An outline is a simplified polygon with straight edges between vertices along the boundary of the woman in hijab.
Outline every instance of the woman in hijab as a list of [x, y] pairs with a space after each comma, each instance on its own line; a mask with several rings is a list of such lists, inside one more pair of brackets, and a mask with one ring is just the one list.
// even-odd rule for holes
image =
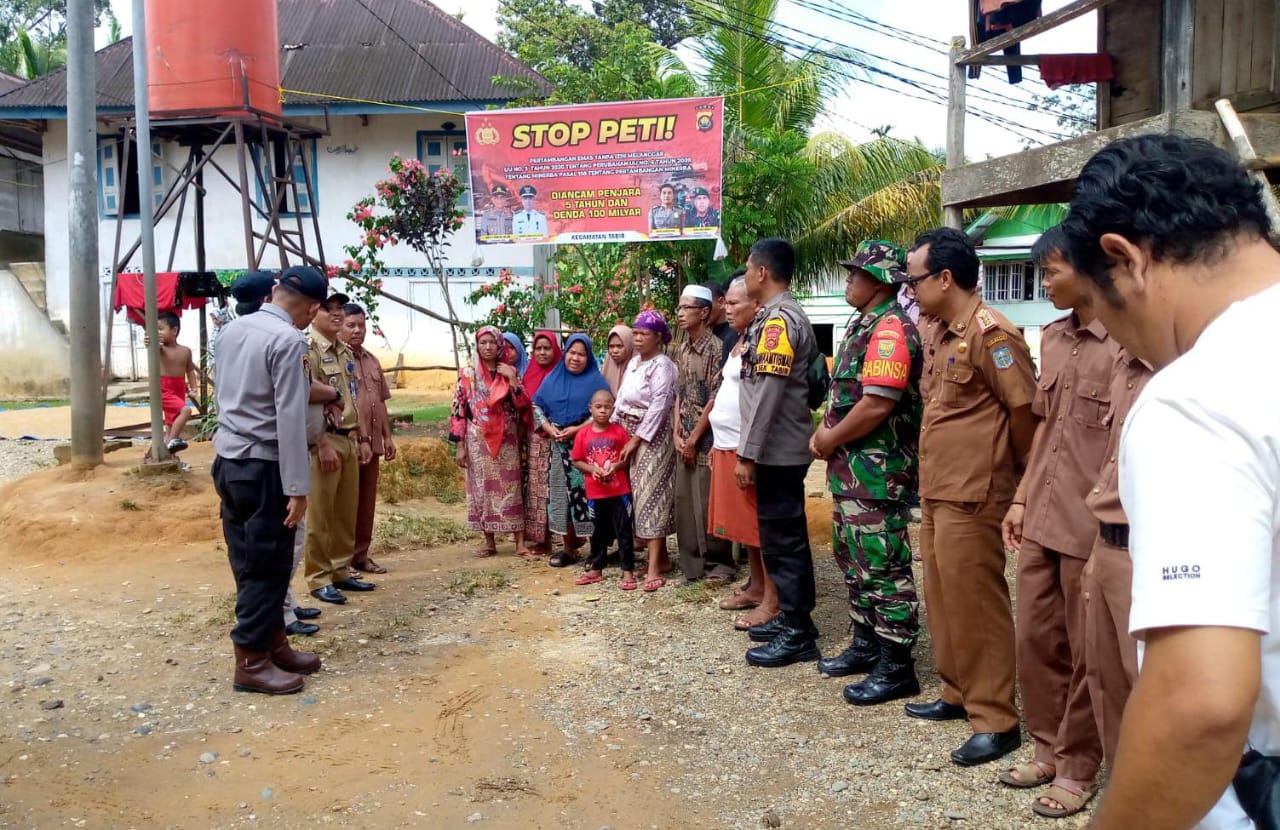
[[[549, 477], [551, 466], [551, 440], [544, 431], [533, 427], [531, 410], [527, 420], [528, 434], [525, 491], [525, 548], [516, 552], [523, 558], [532, 559], [550, 552], [548, 533]], [[557, 336], [551, 331], [538, 331], [534, 336], [532, 344], [532, 360], [523, 375], [525, 393], [531, 400], [536, 396], [543, 382], [561, 361], [562, 353]]]
[[503, 350], [503, 361], [512, 365], [516, 368], [518, 376], [523, 377], [529, 365], [529, 357], [519, 336], [511, 332], [505, 332], [502, 336], [504, 341]]
[[615, 396], [634, 350], [632, 329], [625, 325], [620, 324], [611, 329], [607, 338], [607, 348], [606, 355], [603, 361], [602, 372]]
[[456, 461], [466, 472], [468, 526], [485, 534], [485, 547], [477, 553], [484, 557], [496, 555], [495, 533], [514, 533], [517, 550], [524, 547], [524, 513], [520, 443], [520, 427], [530, 402], [515, 367], [501, 359], [504, 341], [501, 332], [493, 326], [485, 326], [476, 333], [476, 354], [473, 363], [460, 368], [451, 417], [450, 439], [456, 446]]
[[624, 460], [630, 459], [635, 535], [648, 543], [648, 573], [644, 586], [646, 593], [655, 591], [667, 584], [664, 575], [671, 567], [665, 539], [674, 531], [674, 496], [675, 454], [671, 419], [677, 378], [677, 367], [663, 352], [663, 347], [671, 341], [671, 332], [662, 316], [657, 311], [645, 310], [639, 315], [632, 327], [635, 353], [629, 363], [618, 392], [612, 421], [622, 424], [631, 437], [622, 454]]
[[589, 422], [589, 405], [594, 392], [609, 388], [595, 361], [590, 338], [583, 334], [572, 334], [565, 342], [563, 360], [542, 382], [534, 399], [533, 417], [535, 426], [549, 438], [551, 454], [549, 482], [549, 530], [564, 538], [564, 548], [550, 558], [549, 564], [555, 567], [564, 567], [579, 562], [579, 548], [591, 535], [594, 529], [584, 487], [583, 475], [569, 459], [576, 432]]

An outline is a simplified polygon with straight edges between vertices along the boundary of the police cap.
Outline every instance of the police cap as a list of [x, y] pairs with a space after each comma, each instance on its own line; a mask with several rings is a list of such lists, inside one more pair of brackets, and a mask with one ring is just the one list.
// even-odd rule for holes
[[319, 270], [311, 266], [293, 266], [283, 271], [279, 279], [280, 284], [296, 291], [304, 296], [321, 303], [325, 302], [328, 297], [328, 282]]
[[537, 189], [531, 185], [524, 185], [519, 190], [520, 197], [536, 197], [538, 193]]
[[230, 288], [231, 295], [239, 302], [260, 302], [270, 294], [275, 284], [275, 274], [270, 271], [250, 271], [243, 274], [233, 282]]
[[511, 196], [510, 189], [504, 184], [499, 183], [492, 186], [491, 191], [490, 190], [492, 196]]

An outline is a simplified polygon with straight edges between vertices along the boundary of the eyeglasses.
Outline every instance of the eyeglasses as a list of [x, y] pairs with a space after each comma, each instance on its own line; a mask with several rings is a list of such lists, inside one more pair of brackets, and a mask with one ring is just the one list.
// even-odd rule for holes
[[918, 285], [932, 277], [941, 274], [944, 269], [939, 270], [915, 277], [909, 277], [901, 282], [911, 291], [915, 291]]

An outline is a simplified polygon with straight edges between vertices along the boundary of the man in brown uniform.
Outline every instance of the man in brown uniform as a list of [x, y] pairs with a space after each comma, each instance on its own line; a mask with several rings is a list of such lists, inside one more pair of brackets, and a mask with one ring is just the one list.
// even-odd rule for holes
[[1041, 380], [1031, 409], [1040, 419], [1023, 478], [1003, 523], [1004, 546], [1019, 553], [1017, 579], [1017, 661], [1022, 703], [1035, 750], [1032, 759], [1000, 774], [1000, 783], [1024, 790], [1052, 782], [1052, 786], [1032, 803], [1034, 813], [1059, 818], [1079, 812], [1092, 797], [1102, 754], [1085, 676], [1085, 628], [1082, 574], [1097, 532], [1084, 502], [1101, 470], [1108, 436], [1104, 424], [1108, 407], [1110, 379], [1119, 346], [1110, 338], [1093, 310], [1089, 283], [1074, 271], [1066, 258], [1066, 237], [1060, 227], [1049, 228], [1032, 247], [1032, 257], [1043, 268], [1045, 293], [1056, 308], [1073, 311], [1041, 329]]
[[928, 720], [969, 719], [974, 735], [950, 756], [955, 763], [970, 766], [993, 761], [1020, 746], [1019, 719], [1014, 703], [1015, 642], [1000, 525], [1016, 490], [1016, 467], [1030, 447], [1037, 421], [1030, 408], [1037, 387], [1030, 353], [1019, 331], [1007, 319], [986, 307], [977, 291], [979, 262], [971, 242], [962, 232], [943, 227], [920, 236], [908, 257], [905, 279], [924, 313], [936, 318], [924, 333], [924, 412], [920, 444], [921, 545], [924, 563], [924, 591], [936, 667], [943, 682], [941, 698], [928, 704], [907, 704], [907, 715]]
[[369, 557], [375, 517], [380, 459], [394, 460], [397, 451], [392, 435], [386, 403], [391, 394], [378, 358], [363, 347], [366, 335], [366, 314], [361, 306], [351, 303], [345, 306], [342, 338], [350, 348], [355, 358], [359, 375], [356, 402], [359, 417], [367, 429], [371, 454], [370, 461], [359, 467], [358, 503], [352, 567], [358, 571], [383, 575], [387, 570]]
[[346, 598], [340, 589], [355, 591], [373, 591], [374, 585], [350, 576], [349, 569], [353, 554], [359, 482], [358, 466], [370, 460], [370, 444], [355, 403], [358, 386], [358, 371], [353, 353], [338, 337], [343, 321], [343, 309], [349, 300], [345, 294], [332, 294], [313, 322], [309, 340], [308, 363], [313, 379], [336, 388], [339, 396], [325, 408], [324, 430], [311, 454], [311, 485], [313, 508], [306, 529], [305, 574], [310, 594], [322, 601], [337, 604], [346, 603]]
[[1114, 765], [1122, 715], [1138, 671], [1137, 642], [1129, 633], [1129, 616], [1131, 600], [1132, 566], [1128, 548], [1129, 525], [1120, 500], [1118, 458], [1122, 431], [1130, 410], [1153, 373], [1150, 365], [1121, 348], [1116, 358], [1110, 389], [1111, 410], [1103, 419], [1110, 432], [1100, 476], [1086, 499], [1087, 506], [1098, 523], [1098, 532], [1089, 561], [1084, 570], [1085, 630], [1085, 662], [1087, 683], [1104, 755], [1109, 765]]

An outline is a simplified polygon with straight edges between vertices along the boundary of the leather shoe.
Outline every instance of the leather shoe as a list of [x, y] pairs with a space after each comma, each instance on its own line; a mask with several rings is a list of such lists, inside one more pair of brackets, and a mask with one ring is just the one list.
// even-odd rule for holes
[[753, 666], [767, 668], [783, 667], [799, 662], [819, 659], [821, 655], [816, 642], [816, 635], [812, 628], [794, 627], [789, 626], [768, 643], [748, 650], [745, 656], [748, 663]]
[[375, 584], [362, 581], [361, 579], [350, 577], [339, 581], [332, 584], [336, 587], [343, 590], [362, 592], [375, 590]]
[[827, 677], [840, 677], [871, 672], [876, 666], [880, 658], [880, 647], [873, 629], [860, 623], [854, 623], [854, 636], [849, 647], [837, 656], [821, 659], [818, 663], [818, 672]]
[[299, 635], [310, 636], [321, 630], [318, 625], [301, 621], [295, 621], [285, 626], [285, 631], [290, 635]]
[[938, 699], [930, 703], [913, 703], [905, 705], [904, 710], [907, 715], [915, 718], [933, 721], [964, 720], [968, 717], [967, 712], [962, 705], [950, 704], [940, 699]]
[[321, 609], [308, 607], [297, 606], [293, 610], [296, 617], [300, 620], [308, 620], [318, 618], [322, 613]]
[[753, 626], [748, 629], [748, 635], [750, 640], [754, 642], [767, 643], [774, 639], [786, 626], [783, 614], [780, 613], [772, 619], [765, 623]]
[[336, 604], [343, 604], [348, 600], [335, 586], [331, 584], [310, 592], [312, 596], [321, 601]]
[[1021, 744], [1020, 728], [1016, 726], [1008, 731], [996, 733], [975, 733], [959, 748], [949, 755], [956, 764], [963, 766], [975, 766], [994, 761], [1016, 750]]

